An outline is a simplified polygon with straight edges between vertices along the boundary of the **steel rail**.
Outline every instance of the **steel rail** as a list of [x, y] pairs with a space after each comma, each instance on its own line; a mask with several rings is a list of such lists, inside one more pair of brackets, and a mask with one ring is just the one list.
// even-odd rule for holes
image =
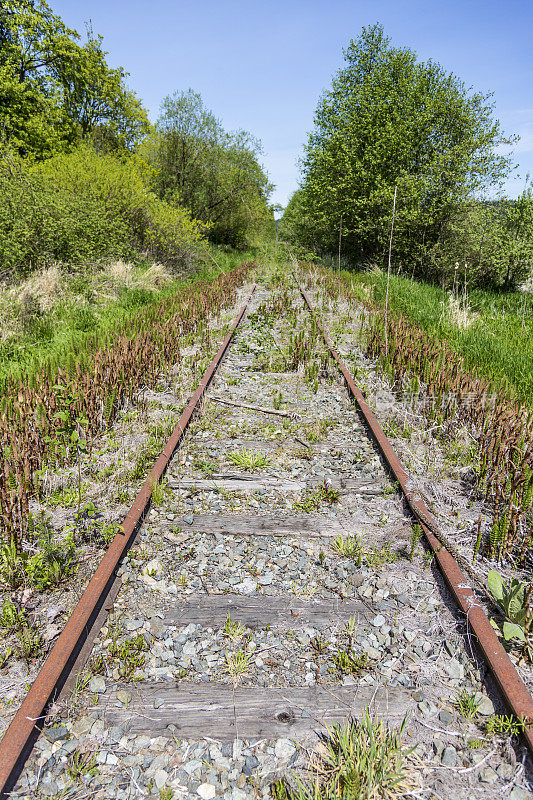
[[531, 724], [526, 723], [533, 721], [533, 700], [491, 625], [458, 563], [429, 528], [423, 518], [436, 525], [430, 511], [422, 500], [413, 498], [409, 485], [410, 479], [378, 422], [340, 356], [333, 346], [304, 288], [298, 283], [298, 287], [323, 337], [345, 380], [346, 384], [369, 428], [381, 453], [399, 484], [410, 509], [419, 522], [450, 590], [460, 608], [465, 614], [469, 631], [474, 633], [486, 662], [502, 694], [508, 708], [517, 718], [526, 721], [522, 733], [530, 754], [533, 755], [533, 732]]
[[178, 423], [138, 494], [119, 531], [112, 541], [52, 650], [46, 659], [24, 700], [6, 731], [0, 743], [0, 798], [6, 798], [15, 784], [43, 726], [48, 705], [57, 697], [73, 666], [95, 618], [98, 614], [116, 577], [116, 569], [132, 543], [149, 508], [153, 488], [163, 475], [176, 449], [180, 443], [196, 409], [226, 351], [255, 291], [254, 285], [218, 352], [211, 362], [200, 383], [180, 417]]

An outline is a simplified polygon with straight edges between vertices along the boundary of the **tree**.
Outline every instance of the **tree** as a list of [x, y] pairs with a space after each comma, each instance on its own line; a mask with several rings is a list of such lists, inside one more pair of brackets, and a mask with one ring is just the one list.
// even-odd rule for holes
[[184, 203], [194, 217], [209, 225], [209, 235], [212, 241], [235, 246], [243, 245], [273, 225], [273, 214], [267, 203], [272, 187], [258, 160], [261, 149], [260, 143], [246, 131], [226, 132], [212, 112], [205, 108], [200, 95], [190, 90], [165, 98], [154, 136], [144, 147], [148, 161], [156, 168], [156, 184], [161, 197], [169, 201], [177, 200]]
[[138, 99], [125, 86], [126, 73], [121, 69], [111, 69], [106, 62], [101, 39], [90, 31], [85, 45], [79, 45], [77, 32], [66, 27], [44, 0], [4, 0], [0, 13], [0, 134], [7, 143], [22, 154], [42, 158], [66, 149], [81, 139], [97, 135], [118, 145], [130, 147], [148, 128], [147, 116]]
[[393, 48], [380, 25], [363, 29], [358, 41], [352, 40], [344, 53], [346, 64], [335, 76], [331, 88], [322, 94], [315, 116], [315, 127], [308, 139], [301, 165], [302, 179], [298, 202], [306, 225], [300, 234], [307, 245], [332, 253], [338, 245], [339, 220], [343, 217], [343, 254], [360, 261], [382, 261], [390, 225], [394, 186], [398, 185], [398, 200], [394, 242], [395, 260], [410, 266], [423, 276], [435, 267], [435, 253], [460, 205], [471, 204], [487, 187], [501, 184], [510, 170], [511, 160], [497, 151], [498, 146], [512, 142], [502, 135], [499, 122], [494, 119], [489, 95], [473, 92], [458, 78], [433, 61], [418, 62], [415, 53], [408, 48]]

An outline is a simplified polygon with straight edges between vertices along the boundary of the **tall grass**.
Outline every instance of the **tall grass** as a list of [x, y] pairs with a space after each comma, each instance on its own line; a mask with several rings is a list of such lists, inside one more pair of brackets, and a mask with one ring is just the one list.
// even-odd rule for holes
[[[412, 280], [406, 277], [390, 275], [389, 303], [392, 310], [402, 314], [429, 334], [445, 342], [453, 351], [462, 356], [467, 367], [482, 376], [489, 379], [495, 391], [504, 390], [509, 396], [521, 400], [533, 408], [533, 295], [520, 292], [497, 292], [478, 288], [467, 295], [467, 310], [459, 294], [459, 299], [472, 321], [466, 328], [459, 325], [453, 314], [449, 314], [449, 293], [433, 285]], [[372, 301], [379, 306], [385, 306], [386, 274], [376, 271], [351, 275], [354, 284], [372, 287]]]

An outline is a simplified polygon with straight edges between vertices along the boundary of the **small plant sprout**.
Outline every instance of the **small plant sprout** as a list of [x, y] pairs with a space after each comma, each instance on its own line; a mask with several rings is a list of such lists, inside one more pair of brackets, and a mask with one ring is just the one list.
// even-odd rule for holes
[[94, 776], [97, 772], [97, 762], [94, 754], [81, 752], [76, 750], [68, 758], [66, 770], [68, 775], [72, 781], [80, 781], [84, 775], [88, 774]]
[[294, 509], [306, 512], [319, 511], [323, 504], [332, 505], [339, 502], [339, 492], [331, 487], [325, 481], [315, 490], [306, 490], [302, 496], [301, 500], [297, 501], [293, 504]]
[[243, 625], [237, 622], [232, 621], [229, 612], [223, 629], [226, 636], [227, 636], [233, 641], [237, 640], [242, 637], [245, 633], [246, 629]]
[[410, 535], [409, 546], [409, 560], [413, 562], [423, 535], [422, 527], [418, 524], [414, 524]]
[[348, 535], [345, 537], [340, 533], [334, 540], [332, 544], [334, 550], [340, 555], [349, 558], [354, 558], [360, 566], [367, 551], [363, 543], [364, 533], [352, 536]]
[[247, 673], [248, 673], [251, 665], [251, 657], [243, 651], [239, 650], [233, 653], [226, 653], [225, 658], [226, 663], [224, 668], [226, 673], [231, 677], [235, 684]]
[[230, 453], [227, 456], [228, 461], [235, 466], [247, 471], [253, 471], [268, 466], [271, 462], [269, 457], [262, 453], [255, 453], [251, 450], [241, 449], [243, 450]]
[[480, 705], [480, 700], [476, 698], [476, 695], [469, 693], [467, 689], [462, 689], [455, 700], [454, 704], [461, 716], [467, 719], [471, 719], [475, 716]]

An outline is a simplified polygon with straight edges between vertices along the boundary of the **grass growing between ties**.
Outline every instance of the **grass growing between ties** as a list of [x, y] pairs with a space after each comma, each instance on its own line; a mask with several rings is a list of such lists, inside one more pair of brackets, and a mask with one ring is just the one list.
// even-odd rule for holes
[[331, 506], [339, 502], [339, 492], [331, 487], [325, 482], [315, 490], [308, 489], [304, 492], [301, 499], [293, 504], [293, 509], [305, 512], [319, 511], [323, 505], [327, 505]]
[[244, 449], [240, 451], [227, 454], [227, 460], [233, 465], [247, 471], [253, 471], [268, 466], [271, 462], [270, 458], [264, 454], [260, 453], [256, 453], [250, 450]]
[[361, 718], [346, 725], [334, 725], [329, 735], [325, 737], [319, 752], [313, 756], [306, 768], [309, 777], [303, 780], [295, 775], [274, 783], [271, 791], [275, 800], [372, 800], [377, 797], [390, 798], [399, 796], [411, 786], [410, 772], [401, 741], [406, 724], [405, 718], [397, 731], [390, 729], [383, 720], [373, 716], [367, 708]]

